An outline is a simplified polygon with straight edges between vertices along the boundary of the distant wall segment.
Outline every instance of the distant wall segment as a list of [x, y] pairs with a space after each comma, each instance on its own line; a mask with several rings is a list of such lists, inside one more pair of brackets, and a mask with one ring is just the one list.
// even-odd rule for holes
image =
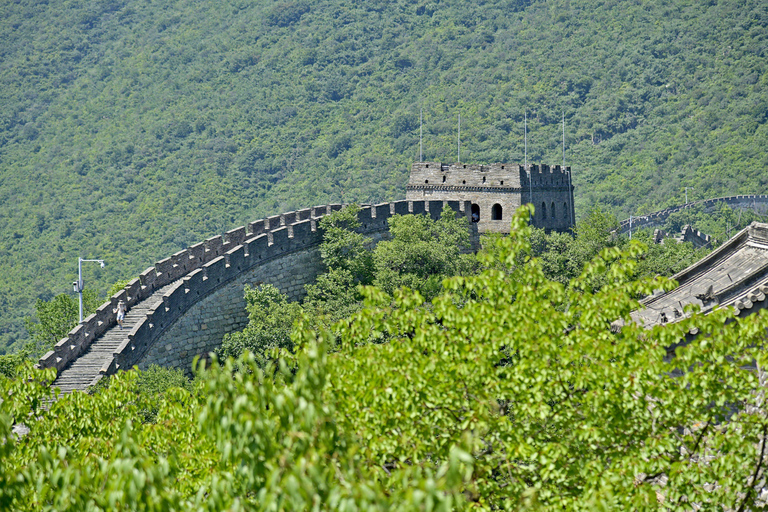
[[[88, 350], [91, 343], [116, 325], [115, 307], [121, 299], [131, 308], [148, 306], [146, 316], [134, 326], [109, 361], [105, 361], [100, 373], [106, 375], [137, 365], [145, 367], [153, 363], [188, 370], [195, 355], [205, 355], [220, 345], [224, 334], [242, 329], [248, 321], [243, 294], [245, 284], [271, 283], [295, 301], [305, 296], [304, 286], [312, 282], [324, 270], [319, 251], [322, 235], [318, 222], [321, 217], [342, 208], [339, 204], [306, 209], [261, 219], [190, 247], [156, 263], [102, 305], [40, 359], [39, 367], [53, 367], [60, 371]], [[411, 201], [407, 200], [362, 207], [358, 216], [361, 233], [378, 240], [388, 232], [388, 219], [394, 215], [425, 214], [438, 219], [444, 205], [470, 220], [471, 203], [467, 201]], [[468, 222], [473, 245], [477, 247], [479, 242], [476, 224]]]
[[749, 209], [753, 208], [758, 211], [764, 214], [768, 211], [768, 195], [737, 195], [710, 199], [693, 202], [683, 205], [671, 207], [655, 212], [646, 215], [634, 217], [621, 221], [618, 233], [627, 233], [630, 229], [639, 229], [649, 227], [660, 227], [671, 214], [691, 208], [696, 207], [703, 207], [705, 211], [711, 210], [722, 204], [726, 204], [732, 208]]

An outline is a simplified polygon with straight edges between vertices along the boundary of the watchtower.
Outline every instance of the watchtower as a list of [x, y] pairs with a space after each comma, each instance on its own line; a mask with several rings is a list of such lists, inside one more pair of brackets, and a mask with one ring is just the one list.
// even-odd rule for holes
[[530, 164], [526, 166], [514, 164], [496, 163], [488, 165], [444, 164], [437, 162], [418, 162], [413, 164], [406, 194], [406, 200], [449, 200], [472, 201], [472, 221], [478, 223], [478, 232], [510, 233], [511, 215], [521, 205], [531, 203], [535, 204], [534, 226], [548, 230], [564, 231], [573, 227], [575, 223], [573, 192], [569, 167]]

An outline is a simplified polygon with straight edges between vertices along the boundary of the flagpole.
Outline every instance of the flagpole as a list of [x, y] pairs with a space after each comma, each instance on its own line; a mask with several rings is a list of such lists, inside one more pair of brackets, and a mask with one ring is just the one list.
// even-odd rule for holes
[[526, 109], [524, 116], [525, 121], [524, 122], [524, 136], [525, 166], [527, 169], [527, 111]]
[[419, 150], [420, 148], [419, 161], [422, 162], [423, 160], [422, 146], [423, 134], [423, 107], [420, 111], [420, 133]]
[[460, 163], [460, 136], [461, 120], [461, 116], [459, 112], [458, 121], [458, 125], [457, 146], [457, 163]]

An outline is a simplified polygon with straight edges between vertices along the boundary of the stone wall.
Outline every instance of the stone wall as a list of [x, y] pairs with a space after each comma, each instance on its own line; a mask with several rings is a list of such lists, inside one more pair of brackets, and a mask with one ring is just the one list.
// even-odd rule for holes
[[[107, 375], [138, 364], [144, 367], [152, 363], [188, 368], [195, 355], [204, 355], [221, 343], [224, 333], [243, 328], [247, 322], [243, 292], [244, 284], [272, 283], [295, 300], [304, 295], [304, 285], [312, 281], [322, 269], [318, 248], [323, 236], [318, 224], [320, 217], [340, 209], [342, 205], [325, 205], [258, 220], [181, 251], [149, 268], [101, 307], [59, 343], [38, 362], [40, 367], [54, 367], [60, 370], [87, 351], [92, 342], [115, 325], [114, 307], [120, 299], [132, 307], [141, 302], [149, 305], [147, 315], [133, 327], [110, 360], [102, 363], [101, 375]], [[363, 207], [358, 216], [360, 231], [375, 242], [388, 233], [388, 220], [392, 215], [425, 214], [437, 220], [445, 206], [469, 219], [471, 203], [455, 201], [405, 201]], [[479, 240], [476, 225], [468, 222], [473, 247], [478, 248]]]
[[313, 282], [323, 269], [318, 247], [314, 246], [270, 261], [238, 275], [233, 279], [187, 309], [182, 316], [159, 337], [138, 362], [139, 368], [144, 369], [153, 364], [169, 367], [174, 367], [189, 371], [195, 356], [207, 354], [219, 346], [225, 334], [243, 329], [248, 322], [244, 292], [245, 285], [272, 284], [292, 300], [299, 300], [305, 295], [304, 286]]
[[[194, 293], [198, 298], [194, 303], [180, 299], [182, 305], [175, 320], [153, 334], [150, 329], [141, 334], [133, 335], [131, 343], [116, 360], [116, 369], [136, 364], [143, 369], [153, 364], [189, 370], [195, 355], [206, 355], [220, 345], [226, 333], [243, 329], [248, 321], [244, 296], [245, 284], [271, 283], [293, 300], [300, 300], [305, 294], [305, 285], [312, 283], [323, 270], [319, 247], [322, 237], [315, 218], [300, 220], [301, 216], [292, 213], [251, 223], [249, 230], [253, 235], [261, 229], [276, 229], [260, 234], [226, 253], [224, 257], [213, 261], [184, 279], [177, 293], [186, 297]], [[388, 220], [392, 215], [426, 214], [435, 219], [439, 218], [444, 205], [463, 215], [468, 216], [469, 204], [455, 201], [420, 202], [401, 201], [363, 207], [358, 217], [361, 225], [359, 231], [376, 243], [388, 234]], [[476, 229], [471, 229], [470, 237], [476, 248], [479, 242]], [[173, 299], [169, 296], [160, 307], [170, 311]], [[205, 284], [214, 279], [213, 286]]]
[[656, 228], [653, 233], [653, 241], [657, 244], [663, 244], [670, 240], [677, 243], [688, 242], [697, 248], [703, 248], [701, 247], [711, 248], [714, 243], [718, 242], [709, 236], [693, 228], [689, 225], [685, 225], [682, 229], [680, 234], [675, 236], [663, 230]]
[[532, 165], [528, 167], [529, 185], [530, 189], [528, 198], [532, 196], [531, 202], [535, 205], [534, 226], [550, 230], [565, 231], [575, 226], [575, 215], [573, 203], [573, 187], [571, 183], [570, 166], [563, 169], [559, 166], [550, 167], [546, 165]]
[[618, 233], [627, 233], [631, 230], [636, 229], [661, 226], [670, 214], [677, 212], [682, 211], [688, 208], [701, 207], [706, 211], [712, 211], [721, 204], [725, 204], [734, 209], [753, 209], [759, 213], [764, 214], [768, 213], [768, 195], [737, 195], [697, 201], [683, 205], [670, 207], [662, 210], [641, 216], [632, 217], [631, 219], [626, 219], [620, 222], [620, 226], [617, 230]]
[[467, 164], [444, 164], [437, 162], [420, 162], [413, 164], [406, 194], [407, 200], [450, 200], [471, 201], [479, 232], [509, 233], [512, 214], [523, 204], [532, 203], [537, 207], [532, 225], [549, 230], [568, 230], [576, 223], [573, 207], [573, 188], [570, 182], [570, 168], [552, 167], [532, 164], [526, 167], [514, 164], [471, 165]]

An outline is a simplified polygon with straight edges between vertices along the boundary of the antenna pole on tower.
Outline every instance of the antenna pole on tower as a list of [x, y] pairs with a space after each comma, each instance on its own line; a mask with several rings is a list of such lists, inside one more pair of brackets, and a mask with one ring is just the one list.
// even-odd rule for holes
[[461, 120], [461, 116], [459, 112], [458, 121], [458, 125], [457, 146], [457, 163], [460, 163], [460, 136]]
[[533, 204], [532, 179], [532, 174], [529, 169], [527, 163], [527, 108], [524, 112], [524, 166], [528, 174], [529, 180], [530, 203]]
[[[568, 190], [571, 212], [571, 222], [575, 225], [575, 206], [573, 203], [573, 194], [572, 192], [573, 188], [572, 183], [571, 172], [568, 172], [568, 184], [569, 190]], [[565, 133], [564, 110], [562, 116], [563, 145], [563, 162], [562, 166], [563, 172], [566, 172], [565, 161]]]
[[423, 160], [422, 144], [423, 138], [423, 109], [424, 108], [420, 109], [420, 137], [419, 146], [420, 152], [419, 157], [419, 161], [422, 162]]
[[527, 111], [526, 109], [524, 116], [524, 144], [525, 164], [526, 169], [527, 167]]

